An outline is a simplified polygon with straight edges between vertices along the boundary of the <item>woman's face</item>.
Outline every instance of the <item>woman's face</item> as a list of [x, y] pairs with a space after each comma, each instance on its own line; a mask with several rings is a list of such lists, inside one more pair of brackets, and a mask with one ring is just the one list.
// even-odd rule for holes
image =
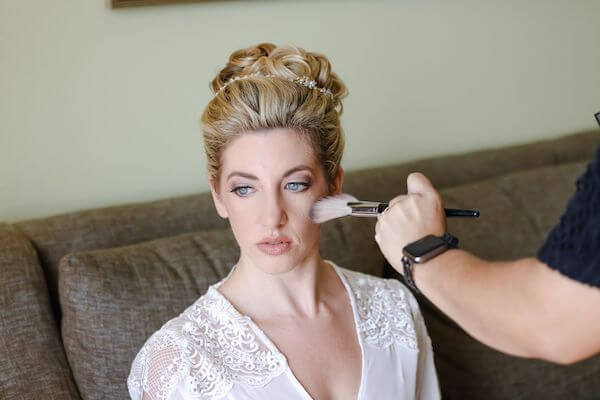
[[[228, 144], [221, 156], [220, 182], [211, 181], [212, 194], [219, 216], [228, 219], [241, 250], [240, 263], [249, 263], [267, 273], [274, 274], [290, 271], [312, 257], [318, 257], [319, 227], [309, 219], [310, 207], [320, 198], [327, 194], [328, 187], [322, 168], [307, 140], [294, 130], [280, 128], [263, 131], [244, 133]], [[341, 169], [333, 184], [336, 192], [341, 190], [343, 173]]]

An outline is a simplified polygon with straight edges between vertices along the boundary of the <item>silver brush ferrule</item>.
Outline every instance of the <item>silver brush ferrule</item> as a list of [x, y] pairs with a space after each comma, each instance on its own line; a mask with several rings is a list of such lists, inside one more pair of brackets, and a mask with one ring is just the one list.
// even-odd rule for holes
[[360, 201], [356, 202], [348, 202], [347, 206], [351, 208], [351, 215], [361, 217], [374, 217], [383, 212], [388, 205], [387, 203], [376, 202], [370, 201]]

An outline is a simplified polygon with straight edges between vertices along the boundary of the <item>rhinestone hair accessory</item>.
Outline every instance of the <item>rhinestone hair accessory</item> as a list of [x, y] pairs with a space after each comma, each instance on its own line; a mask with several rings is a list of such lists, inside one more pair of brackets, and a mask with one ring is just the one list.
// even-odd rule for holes
[[215, 97], [227, 87], [227, 86], [236, 81], [249, 79], [258, 77], [271, 78], [279, 78], [286, 79], [292, 82], [294, 82], [309, 88], [316, 90], [333, 99], [333, 94], [330, 89], [317, 86], [317, 82], [313, 80], [306, 76], [302, 76], [294, 78], [287, 78], [277, 75], [269, 74], [263, 75], [259, 73], [253, 73], [253, 74], [241, 76], [236, 76], [230, 79], [222, 86], [219, 89], [215, 94]]

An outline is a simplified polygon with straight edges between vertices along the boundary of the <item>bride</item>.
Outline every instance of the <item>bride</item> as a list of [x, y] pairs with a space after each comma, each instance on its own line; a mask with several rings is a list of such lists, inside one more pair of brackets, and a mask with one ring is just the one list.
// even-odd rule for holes
[[130, 396], [135, 399], [436, 399], [440, 397], [430, 341], [415, 299], [401, 283], [350, 271], [319, 257], [320, 228], [308, 218], [310, 207], [321, 197], [342, 192], [343, 171], [340, 165], [344, 144], [340, 122], [345, 85], [333, 71], [326, 56], [293, 47], [262, 44], [234, 52], [226, 65], [211, 82], [214, 96], [205, 109], [202, 119], [211, 191], [218, 215], [228, 219], [241, 251], [240, 259], [225, 279], [215, 284], [191, 306], [152, 335], [135, 358], [128, 381]]

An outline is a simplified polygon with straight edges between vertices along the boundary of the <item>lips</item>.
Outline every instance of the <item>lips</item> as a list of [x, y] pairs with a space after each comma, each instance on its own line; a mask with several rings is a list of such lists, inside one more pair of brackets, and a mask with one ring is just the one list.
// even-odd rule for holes
[[281, 255], [287, 253], [291, 248], [292, 241], [288, 238], [284, 236], [281, 236], [276, 238], [266, 238], [257, 244], [259, 250], [268, 255], [276, 256], [277, 255]]

